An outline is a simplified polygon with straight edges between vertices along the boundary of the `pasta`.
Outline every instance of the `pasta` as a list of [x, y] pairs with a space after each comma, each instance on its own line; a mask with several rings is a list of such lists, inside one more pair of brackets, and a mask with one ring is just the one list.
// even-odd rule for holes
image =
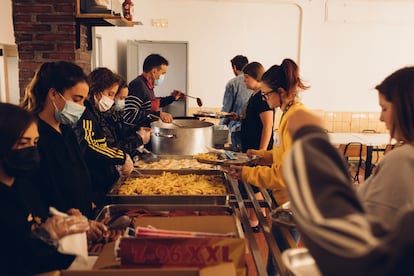
[[226, 189], [222, 178], [216, 175], [206, 175], [190, 174], [180, 175], [176, 173], [164, 172], [162, 175], [154, 175], [146, 177], [134, 178], [128, 178], [118, 189], [118, 194], [121, 195], [219, 195], [226, 194]]
[[199, 153], [194, 157], [201, 160], [217, 161], [221, 161], [220, 160], [217, 154], [213, 153]]
[[214, 166], [209, 164], [204, 164], [199, 162], [194, 158], [177, 159], [171, 158], [163, 158], [158, 161], [149, 163], [147, 163], [143, 160], [139, 160], [134, 163], [134, 166], [140, 169], [154, 169], [169, 170], [190, 169], [194, 169], [207, 170], [214, 169]]

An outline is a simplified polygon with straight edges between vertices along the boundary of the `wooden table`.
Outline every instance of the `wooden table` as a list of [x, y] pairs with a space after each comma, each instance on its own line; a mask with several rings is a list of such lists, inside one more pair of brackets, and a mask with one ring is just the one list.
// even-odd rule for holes
[[353, 142], [359, 143], [363, 144], [367, 146], [367, 154], [365, 164], [365, 180], [370, 176], [372, 167], [372, 155], [373, 151], [383, 151], [386, 145], [392, 143], [396, 143], [390, 137], [389, 133], [328, 133], [330, 138], [331, 143], [335, 145], [343, 144], [347, 144]]

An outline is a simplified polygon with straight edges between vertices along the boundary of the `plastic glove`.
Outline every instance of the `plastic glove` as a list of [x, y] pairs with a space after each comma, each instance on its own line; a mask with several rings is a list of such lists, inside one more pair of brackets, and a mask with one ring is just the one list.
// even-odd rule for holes
[[89, 241], [95, 241], [99, 240], [103, 237], [104, 238], [108, 236], [109, 234], [107, 227], [103, 224], [103, 223], [91, 220], [89, 220], [89, 228], [87, 232], [87, 237]]
[[129, 154], [126, 154], [126, 158], [124, 164], [121, 166], [116, 166], [116, 167], [118, 171], [121, 176], [129, 176], [133, 170], [134, 166], [133, 167], [133, 162]]
[[49, 233], [51, 239], [56, 242], [63, 237], [69, 235], [77, 233], [81, 233], [86, 232], [89, 228], [89, 224], [87, 218], [81, 215], [73, 215], [65, 217], [59, 215], [55, 215], [49, 218], [40, 226]]
[[143, 142], [143, 144], [147, 144], [150, 140], [150, 138], [153, 133], [152, 129], [148, 127], [140, 127], [140, 128], [137, 132], [136, 130], [136, 134], [140, 136]]
[[72, 208], [68, 210], [67, 213], [67, 214], [72, 215], [82, 215], [81, 211], [80, 210], [75, 208]]

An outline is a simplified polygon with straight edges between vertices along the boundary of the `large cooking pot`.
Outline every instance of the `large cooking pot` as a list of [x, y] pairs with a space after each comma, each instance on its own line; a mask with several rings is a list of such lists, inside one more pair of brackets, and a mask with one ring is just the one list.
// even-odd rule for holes
[[198, 153], [203, 153], [208, 151], [206, 146], [213, 147], [213, 124], [214, 123], [196, 120], [182, 120], [173, 120], [177, 124], [165, 123], [161, 121], [156, 121], [151, 123], [154, 134], [151, 139], [152, 143], [152, 151], [157, 154], [172, 155], [195, 155]]

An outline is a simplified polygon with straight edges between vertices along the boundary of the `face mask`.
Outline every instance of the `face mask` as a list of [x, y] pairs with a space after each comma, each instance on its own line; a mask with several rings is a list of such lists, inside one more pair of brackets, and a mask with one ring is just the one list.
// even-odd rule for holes
[[40, 160], [39, 153], [37, 147], [28, 147], [22, 149], [12, 150], [4, 160], [3, 163], [4, 169], [7, 175], [14, 177], [23, 175], [29, 172], [38, 166]]
[[100, 100], [96, 102], [96, 105], [99, 111], [101, 112], [105, 112], [109, 110], [113, 105], [114, 104], [114, 100], [104, 95], [103, 94]]
[[115, 103], [113, 109], [116, 111], [120, 111], [124, 109], [125, 105], [125, 99], [115, 99]]
[[65, 105], [63, 109], [64, 110], [59, 110], [54, 101], [53, 103], [55, 107], [55, 118], [58, 122], [63, 124], [72, 125], [76, 124], [82, 115], [85, 109], [85, 106], [83, 106], [71, 101], [67, 101], [59, 92], [59, 94], [65, 101]]
[[159, 79], [155, 79], [154, 84], [156, 86], [160, 85], [164, 81], [165, 75], [166, 74], [161, 74]]

